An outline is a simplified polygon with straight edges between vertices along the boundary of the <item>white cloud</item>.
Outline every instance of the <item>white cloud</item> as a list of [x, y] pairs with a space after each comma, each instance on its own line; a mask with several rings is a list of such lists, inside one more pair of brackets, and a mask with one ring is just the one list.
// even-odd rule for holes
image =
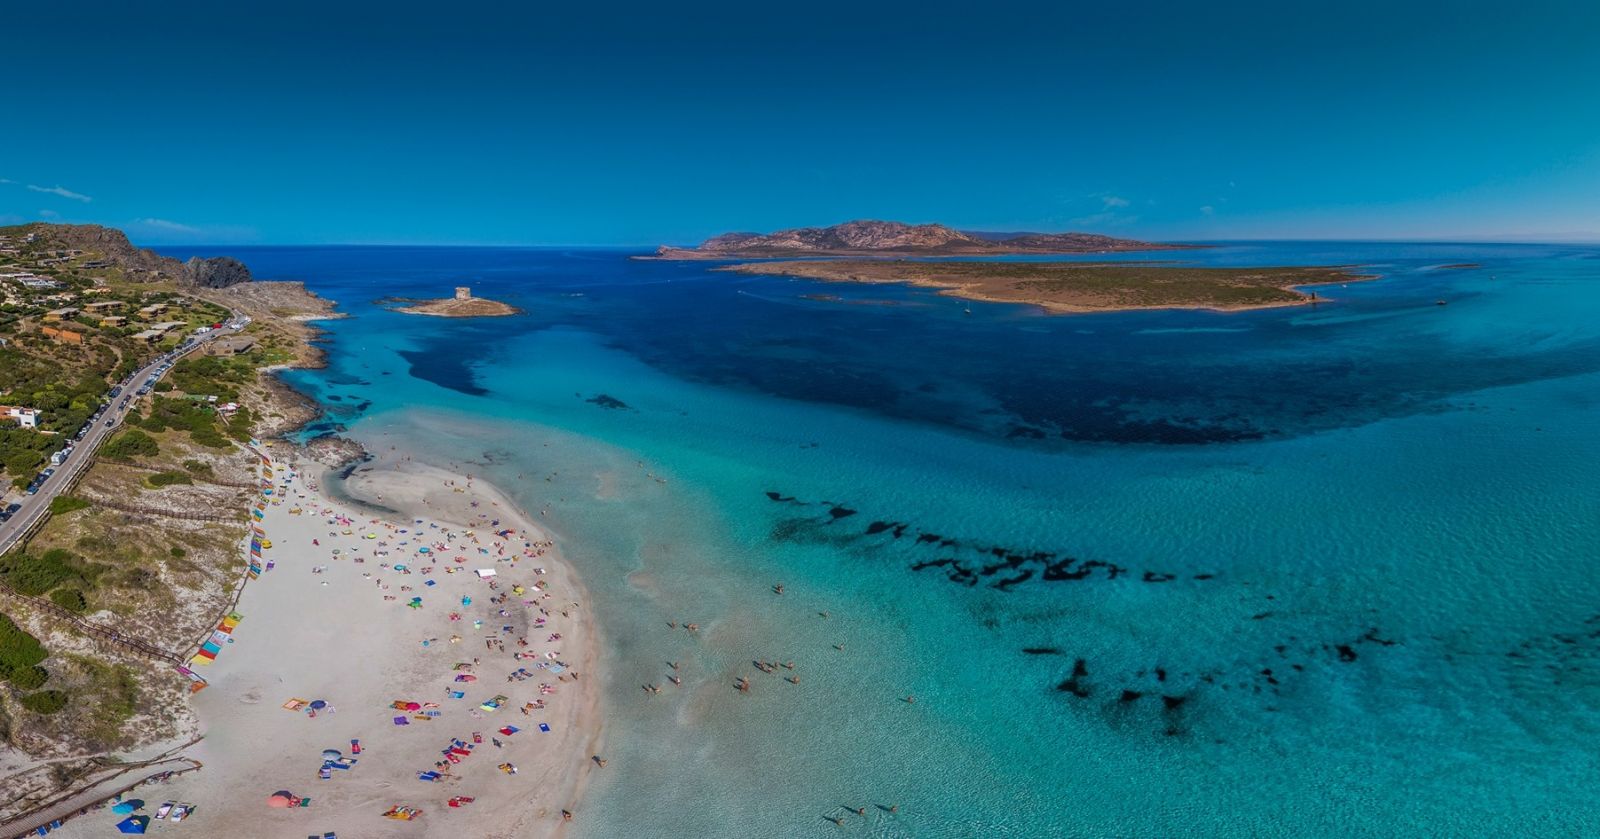
[[0, 184], [14, 184], [15, 181], [5, 178], [0, 178]]
[[1128, 199], [1113, 195], [1106, 195], [1101, 197], [1103, 208], [1107, 210], [1128, 207], [1131, 203]]
[[91, 202], [93, 199], [89, 196], [69, 190], [58, 185], [53, 187], [42, 187], [34, 184], [30, 184], [26, 187], [32, 191], [56, 195], [61, 197], [86, 203]]
[[1200, 213], [1206, 216], [1212, 216], [1215, 212], [1215, 207], [1208, 205], [1206, 205], [1199, 208]]
[[55, 211], [47, 209], [42, 209], [38, 211], [38, 215], [42, 218], [49, 219], [55, 219], [60, 217], [59, 213]]
[[135, 219], [134, 223], [153, 230], [190, 235], [195, 235], [202, 232], [199, 228], [168, 220], [156, 218], [141, 218]]

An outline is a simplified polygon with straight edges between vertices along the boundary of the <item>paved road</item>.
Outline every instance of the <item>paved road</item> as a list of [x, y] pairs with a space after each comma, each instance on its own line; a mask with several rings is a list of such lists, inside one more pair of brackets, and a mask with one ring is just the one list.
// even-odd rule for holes
[[[166, 371], [157, 372], [165, 362], [177, 360], [196, 351], [218, 336], [236, 334], [236, 330], [225, 327], [197, 336], [188, 348], [164, 354], [136, 372], [123, 385], [123, 393], [114, 399], [106, 411], [94, 421], [82, 440], [77, 442], [71, 455], [40, 488], [34, 495], [23, 495], [20, 509], [7, 521], [0, 524], [0, 555], [10, 551], [39, 519], [47, 514], [51, 500], [73, 481], [77, 475], [88, 467], [94, 452], [119, 428], [128, 412], [138, 401], [135, 391], [154, 374], [159, 379]], [[238, 322], [244, 315], [235, 311], [229, 321]]]

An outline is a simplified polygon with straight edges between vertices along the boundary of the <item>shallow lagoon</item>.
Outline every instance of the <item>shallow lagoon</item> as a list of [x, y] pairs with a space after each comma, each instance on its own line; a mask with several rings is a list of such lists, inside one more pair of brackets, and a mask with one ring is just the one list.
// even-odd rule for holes
[[[303, 279], [357, 317], [329, 324], [330, 368], [290, 375], [340, 425], [377, 452], [391, 447], [492, 478], [552, 525], [585, 575], [608, 639], [609, 763], [576, 822], [579, 835], [834, 836], [833, 815], [880, 836], [1581, 835], [1597, 829], [1591, 739], [1600, 720], [1600, 445], [1595, 436], [1600, 357], [1600, 251], [1580, 247], [1240, 243], [1182, 256], [1217, 264], [1362, 264], [1383, 278], [1326, 291], [1328, 306], [1224, 315], [1175, 311], [1044, 318], [1023, 307], [973, 304], [912, 289], [728, 276], [694, 265], [632, 261], [619, 251], [419, 248], [260, 248], [239, 253], [260, 276]], [[406, 317], [368, 304], [382, 295], [430, 296], [458, 283], [528, 310], [519, 318], [461, 321]], [[755, 669], [751, 659], [794, 660], [798, 686]], [[685, 685], [665, 685], [674, 660]], [[697, 637], [667, 623], [699, 622]]]

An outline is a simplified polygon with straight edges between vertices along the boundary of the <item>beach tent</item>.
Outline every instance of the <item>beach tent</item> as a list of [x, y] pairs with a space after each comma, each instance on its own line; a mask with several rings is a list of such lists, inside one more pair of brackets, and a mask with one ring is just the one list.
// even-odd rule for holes
[[281, 808], [288, 808], [296, 806], [296, 799], [294, 795], [286, 790], [280, 790], [271, 795], [267, 801], [268, 807]]
[[111, 809], [114, 814], [130, 814], [144, 807], [146, 803], [141, 799], [131, 799], [115, 804]]
[[142, 834], [146, 833], [150, 818], [142, 815], [134, 815], [128, 817], [116, 825], [117, 829], [124, 834]]
[[338, 750], [334, 749], [327, 749], [322, 752], [323, 761], [337, 761], [342, 757], [342, 753]]

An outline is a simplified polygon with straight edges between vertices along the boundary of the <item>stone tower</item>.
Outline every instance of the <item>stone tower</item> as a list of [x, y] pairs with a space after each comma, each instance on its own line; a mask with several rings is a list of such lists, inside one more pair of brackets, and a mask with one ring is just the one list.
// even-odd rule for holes
[[470, 287], [460, 286], [462, 287], [455, 287], [455, 291], [454, 295], [456, 300], [467, 300], [471, 299]]

